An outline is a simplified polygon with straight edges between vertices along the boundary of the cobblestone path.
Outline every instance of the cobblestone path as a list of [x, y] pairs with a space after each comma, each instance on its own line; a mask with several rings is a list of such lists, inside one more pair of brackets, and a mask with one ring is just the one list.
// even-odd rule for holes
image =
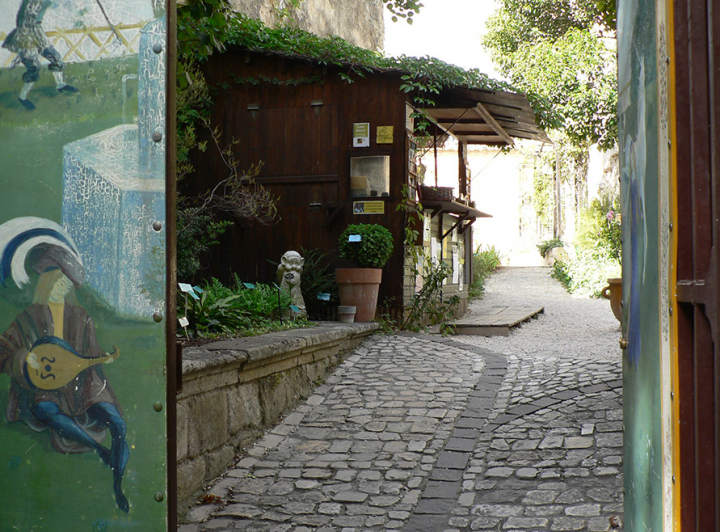
[[[208, 492], [226, 501], [225, 505], [205, 504], [192, 508], [179, 532], [224, 531], [271, 532], [310, 532], [515, 530], [519, 531], [622, 530], [622, 388], [619, 353], [613, 353], [619, 333], [606, 301], [572, 300], [547, 274], [547, 268], [503, 270], [488, 287], [487, 305], [508, 290], [521, 299], [540, 298], [546, 305], [545, 314], [503, 339], [468, 337], [441, 338], [418, 335], [375, 336], [354, 353], [313, 394], [243, 456]], [[558, 321], [573, 317], [573, 338], [554, 332]], [[549, 288], [551, 295], [538, 293]]]

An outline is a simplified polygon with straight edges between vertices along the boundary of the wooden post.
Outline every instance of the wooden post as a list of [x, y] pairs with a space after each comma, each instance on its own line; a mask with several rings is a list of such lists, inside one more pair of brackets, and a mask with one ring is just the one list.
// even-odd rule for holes
[[461, 198], [468, 197], [467, 164], [467, 146], [465, 142], [459, 142], [458, 149], [458, 182], [459, 186], [458, 191]]
[[438, 165], [437, 142], [437, 125], [435, 125], [434, 130], [433, 146], [434, 150], [434, 155], [435, 185], [437, 188], [438, 184]]
[[562, 216], [561, 193], [560, 162], [560, 158], [559, 143], [555, 143], [555, 150], [556, 164], [554, 180], [554, 197], [555, 201], [554, 224], [554, 238], [561, 238], [562, 234]]

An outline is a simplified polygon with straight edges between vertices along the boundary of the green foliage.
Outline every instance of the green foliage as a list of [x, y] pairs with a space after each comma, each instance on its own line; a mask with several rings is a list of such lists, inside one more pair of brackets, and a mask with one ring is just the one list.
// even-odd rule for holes
[[610, 191], [601, 195], [599, 199], [593, 200], [587, 209], [583, 209], [576, 239], [575, 254], [562, 263], [556, 261], [554, 265], [554, 276], [560, 280], [571, 293], [599, 297], [609, 278], [620, 277], [622, 249], [621, 236], [621, 226], [619, 198], [616, 191]]
[[490, 52], [501, 73], [522, 90], [550, 102], [552, 116], [548, 122], [553, 122], [576, 144], [597, 143], [601, 149], [608, 149], [617, 142], [617, 90], [616, 57], [614, 46], [608, 44], [614, 36], [614, 1], [574, 0], [501, 0], [501, 7], [488, 23], [489, 31], [483, 42]]
[[[313, 59], [322, 64], [337, 66], [339, 76], [348, 83], [375, 71], [398, 71], [403, 77], [402, 90], [413, 95], [417, 104], [432, 105], [432, 96], [443, 87], [455, 86], [459, 87], [516, 92], [520, 90], [504, 82], [492, 79], [477, 69], [465, 70], [432, 57], [386, 57], [379, 53], [355, 46], [336, 36], [320, 37], [291, 25], [281, 25], [275, 28], [269, 28], [261, 21], [237, 14], [227, 18], [227, 29], [223, 43], [241, 46], [251, 50], [278, 53]], [[532, 94], [527, 95], [538, 116], [538, 122], [543, 127], [555, 124], [548, 100]], [[214, 31], [213, 27], [205, 29], [200, 22], [197, 32], [210, 34]], [[387, 4], [400, 5], [401, 3], [391, 1]], [[407, 1], [408, 7], [416, 2]]]
[[559, 281], [565, 288], [567, 290], [571, 293], [572, 279], [569, 273], [568, 269], [568, 265], [566, 262], [559, 260], [555, 260], [552, 266], [552, 271], [551, 276]]
[[622, 253], [622, 245], [620, 203], [619, 197], [616, 191], [603, 193], [599, 198], [593, 200], [588, 207], [581, 212], [577, 241], [578, 246], [584, 249], [602, 249], [608, 257], [620, 264]]
[[485, 250], [480, 244], [473, 254], [472, 263], [473, 281], [469, 288], [469, 296], [471, 299], [480, 298], [484, 293], [484, 287], [487, 277], [500, 266], [503, 258], [499, 251], [493, 246], [489, 246]]
[[546, 240], [537, 245], [538, 250], [543, 258], [547, 258], [548, 253], [554, 248], [559, 247], [565, 246], [561, 239], [557, 238], [552, 239]]
[[[329, 253], [320, 253], [317, 249], [308, 250], [302, 247], [300, 252], [304, 259], [304, 264], [301, 279], [301, 288], [309, 320], [331, 320], [333, 309], [338, 305], [339, 299], [338, 289], [334, 271], [330, 266], [331, 262], [328, 257]], [[329, 301], [320, 300], [317, 295], [322, 293], [331, 295]]]
[[[547, 227], [552, 227], [556, 203], [554, 186], [556, 185], [555, 177], [558, 172], [561, 184], [570, 184], [574, 190], [574, 202], [572, 206], [578, 215], [586, 199], [587, 191], [586, 187], [589, 156], [589, 146], [585, 144], [575, 145], [564, 135], [553, 135], [554, 149], [546, 151], [540, 150], [538, 156], [534, 158], [533, 190], [530, 198], [530, 202], [534, 209], [540, 222]], [[558, 228], [561, 233], [563, 228]]]
[[444, 281], [452, 275], [452, 267], [443, 261], [439, 262], [426, 258], [422, 273], [423, 285], [421, 289], [414, 294], [410, 301], [410, 305], [405, 312], [405, 318], [399, 329], [407, 331], [426, 331], [429, 326], [440, 325], [443, 333], [448, 332], [450, 326], [447, 322], [453, 318], [454, 314], [460, 303], [460, 299], [456, 294], [447, 299], [443, 297], [442, 289]]
[[402, 200], [396, 207], [396, 212], [403, 212], [405, 216], [405, 225], [403, 246], [406, 266], [411, 268], [413, 279], [422, 278], [422, 288], [410, 298], [409, 306], [404, 309], [404, 316], [399, 324], [386, 315], [378, 317], [384, 333], [388, 333], [395, 330], [416, 331], [425, 331], [430, 326], [439, 325], [443, 334], [449, 331], [450, 326], [446, 323], [452, 319], [460, 303], [460, 298], [456, 294], [449, 298], [444, 298], [442, 288], [445, 280], [452, 275], [452, 267], [443, 261], [433, 261], [428, 255], [425, 247], [416, 245], [420, 231], [415, 227], [423, 210], [422, 204], [410, 201], [414, 194], [408, 185], [402, 185]]
[[554, 199], [553, 188], [554, 178], [554, 170], [543, 163], [543, 157], [539, 162], [540, 164], [535, 166], [535, 170], [533, 176], [533, 192], [530, 198], [530, 202], [537, 216], [542, 224], [546, 226], [551, 225], [553, 221]]
[[[349, 260], [360, 268], [383, 268], [393, 252], [393, 237], [389, 230], [378, 224], [352, 224], [347, 227], [340, 236], [339, 241], [340, 256]], [[360, 241], [354, 242], [349, 241], [352, 234], [360, 236]]]
[[[288, 292], [269, 285], [257, 284], [252, 288], [247, 288], [236, 276], [234, 287], [227, 287], [214, 278], [204, 284], [198, 300], [186, 295], [178, 298], [177, 316], [187, 316], [190, 323], [189, 328], [195, 338], [209, 338], [231, 336], [247, 336], [288, 327], [280, 318], [283, 310], [288, 310], [292, 300]], [[306, 324], [305, 320], [298, 320], [297, 326], [302, 326]]]
[[228, 23], [237, 16], [228, 0], [186, 0], [177, 6], [177, 51], [179, 60], [178, 67], [178, 85], [182, 90], [188, 82], [182, 79], [185, 73], [183, 68], [186, 58], [201, 62], [206, 60], [215, 50], [224, 51], [228, 33]]
[[591, 29], [598, 35], [613, 35], [615, 30], [615, 17], [616, 13], [615, 0], [498, 0], [501, 5], [498, 13], [489, 21], [488, 26], [491, 30], [488, 40], [497, 42], [506, 53], [514, 53], [522, 43], [533, 43], [544, 40], [556, 40], [572, 29]]
[[575, 253], [575, 257], [569, 258], [565, 261], [555, 261], [553, 268], [553, 277], [558, 278], [570, 293], [580, 296], [600, 297], [602, 289], [606, 286], [608, 278], [621, 277], [620, 265], [602, 248], [586, 249], [577, 247]]
[[178, 209], [177, 218], [177, 271], [178, 279], [189, 281], [201, 270], [200, 257], [213, 246], [218, 244], [219, 237], [231, 226], [233, 222], [225, 221], [214, 222], [210, 216], [197, 213], [195, 208]]
[[408, 24], [412, 24], [413, 22], [412, 16], [420, 11], [423, 5], [415, 0], [382, 0], [388, 10], [393, 14], [392, 18], [393, 22], [397, 22], [399, 18], [404, 18]]
[[177, 85], [176, 108], [177, 130], [177, 179], [181, 193], [183, 180], [186, 176], [196, 171], [191, 162], [190, 154], [196, 150], [204, 152], [207, 148], [207, 142], [198, 140], [201, 129], [211, 141], [211, 146], [219, 155], [227, 170], [227, 175], [221, 176], [200, 174], [198, 183], [216, 183], [214, 187], [188, 197], [179, 192], [177, 198], [178, 276], [189, 281], [201, 268], [201, 260], [210, 247], [219, 244], [219, 238], [232, 224], [229, 217], [250, 219], [264, 224], [273, 223], [277, 217], [274, 197], [254, 179], [259, 171], [257, 167], [242, 172], [235, 157], [238, 141], [232, 140], [222, 145], [220, 131], [211, 127], [209, 119], [212, 105], [211, 91], [198, 65], [204, 61], [215, 51], [223, 51], [228, 37], [228, 22], [238, 17], [227, 0], [187, 0], [177, 7]]

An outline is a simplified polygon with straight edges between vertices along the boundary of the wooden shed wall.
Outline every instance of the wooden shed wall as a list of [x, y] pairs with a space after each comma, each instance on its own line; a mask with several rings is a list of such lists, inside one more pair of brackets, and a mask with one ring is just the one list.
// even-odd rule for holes
[[[405, 95], [399, 89], [401, 82], [399, 76], [369, 75], [350, 84], [342, 80], [334, 67], [318, 65], [294, 58], [270, 56], [239, 50], [214, 55], [205, 70], [210, 87], [216, 87], [212, 120], [221, 130], [224, 141], [239, 140], [235, 153], [242, 169], [263, 163], [257, 180], [278, 198], [277, 205], [281, 218], [275, 225], [267, 226], [240, 220], [222, 239], [221, 245], [213, 249], [205, 276], [214, 276], [228, 282], [236, 272], [243, 281], [271, 282], [275, 280], [276, 266], [268, 261], [277, 262], [286, 250], [316, 249], [336, 256], [339, 234], [351, 223], [379, 223], [391, 230], [395, 241], [395, 252], [383, 271], [380, 304], [389, 296], [400, 306], [403, 298], [403, 242], [404, 214], [395, 212], [407, 174], [407, 135], [405, 127]], [[390, 155], [390, 191], [383, 214], [353, 214], [350, 192], [350, 156]], [[197, 191], [212, 185], [229, 174], [217, 152], [209, 149], [194, 160], [198, 175], [189, 180], [188, 192]], [[353, 123], [370, 122], [370, 147], [353, 149]], [[376, 144], [376, 126], [393, 126], [393, 144]], [[336, 266], [348, 266], [341, 259]]]

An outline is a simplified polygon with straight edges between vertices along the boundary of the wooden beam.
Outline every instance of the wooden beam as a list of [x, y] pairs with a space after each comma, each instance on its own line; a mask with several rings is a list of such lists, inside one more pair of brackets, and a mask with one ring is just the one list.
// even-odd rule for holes
[[442, 235], [441, 240], [442, 241], [443, 240], [456, 228], [466, 219], [468, 218], [468, 213], [463, 213], [463, 215], [459, 217], [457, 221]]
[[514, 147], [514, 142], [512, 138], [497, 122], [490, 113], [481, 103], [477, 103], [474, 109], [497, 133], [506, 143], [512, 147]]

